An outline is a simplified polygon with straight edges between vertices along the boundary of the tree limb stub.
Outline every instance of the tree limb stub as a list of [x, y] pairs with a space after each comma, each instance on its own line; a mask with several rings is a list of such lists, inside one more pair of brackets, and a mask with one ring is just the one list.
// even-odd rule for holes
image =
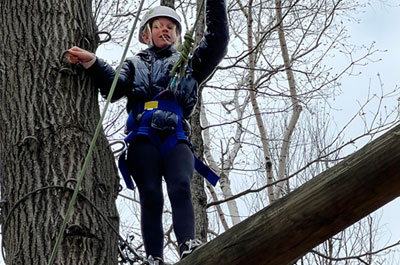
[[175, 265], [215, 265], [224, 264], [237, 265], [241, 264], [272, 265], [285, 265], [289, 264], [332, 236], [343, 230], [394, 199], [400, 195], [400, 124], [394, 128], [346, 158], [340, 163], [320, 174], [291, 193], [238, 224], [197, 250]]

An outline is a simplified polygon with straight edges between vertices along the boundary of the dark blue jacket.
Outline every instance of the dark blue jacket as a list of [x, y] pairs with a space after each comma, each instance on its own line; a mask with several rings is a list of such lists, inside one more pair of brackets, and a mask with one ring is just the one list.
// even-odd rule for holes
[[[183, 118], [189, 118], [193, 111], [197, 101], [198, 85], [202, 83], [214, 70], [226, 54], [229, 38], [227, 14], [226, 13], [226, 5], [224, 0], [207, 0], [206, 7], [206, 30], [203, 37], [188, 64], [189, 70], [178, 86], [176, 93], [176, 97], [183, 110]], [[135, 110], [135, 108], [139, 102], [145, 102], [150, 100], [156, 95], [167, 88], [171, 78], [169, 74], [173, 64], [179, 59], [179, 54], [171, 45], [161, 50], [155, 47], [149, 48], [141, 51], [131, 58], [127, 58], [123, 65], [112, 100], [113, 102], [123, 97], [127, 97], [128, 101], [127, 106], [127, 111]], [[107, 97], [110, 88], [115, 75], [114, 69], [102, 59], [97, 58], [95, 64], [87, 70], [95, 78], [95, 83], [104, 97]], [[159, 110], [153, 114], [152, 127], [162, 130], [170, 130], [174, 129], [178, 118], [171, 112]], [[140, 113], [134, 113], [138, 122], [140, 118]]]

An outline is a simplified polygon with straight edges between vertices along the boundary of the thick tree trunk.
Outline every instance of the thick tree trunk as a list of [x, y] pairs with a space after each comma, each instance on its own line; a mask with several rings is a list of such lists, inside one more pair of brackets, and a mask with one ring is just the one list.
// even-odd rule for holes
[[[7, 264], [47, 264], [72, 194], [70, 190], [60, 188], [68, 181], [68, 187], [74, 187], [74, 182], [69, 180], [77, 179], [94, 133], [99, 116], [97, 94], [91, 81], [80, 68], [61, 61], [62, 52], [75, 45], [91, 50], [97, 47], [94, 22], [91, 15], [91, 0], [71, 0], [67, 1], [49, 0], [32, 1], [26, 0], [1, 0], [0, 5], [0, 165], [2, 208], [2, 233]], [[119, 219], [115, 204], [115, 200], [118, 192], [118, 177], [113, 157], [105, 137], [101, 135], [98, 141], [82, 185], [80, 193], [54, 264], [117, 264], [117, 236], [94, 207], [99, 209], [118, 230]]]
[[[191, 185], [192, 197], [195, 214], [196, 229], [196, 238], [198, 238], [205, 242], [207, 240], [208, 224], [208, 218], [206, 210], [207, 202], [207, 196], [205, 192], [205, 184], [204, 179], [201, 175], [194, 171], [194, 174]], [[195, 148], [195, 155], [200, 158], [204, 155], [204, 149], [202, 136], [201, 131], [202, 133], [200, 122], [200, 110], [202, 102], [201, 97], [201, 88], [199, 94], [199, 100], [194, 113], [191, 119], [192, 133], [191, 141]]]
[[[191, 187], [192, 193], [192, 198], [195, 212], [196, 230], [196, 238], [198, 238], [205, 242], [207, 241], [208, 223], [208, 218], [206, 210], [207, 202], [207, 196], [205, 191], [205, 187], [204, 178], [199, 174], [195, 171], [193, 178]], [[198, 103], [192, 117], [190, 121], [192, 129], [192, 133], [191, 140], [195, 148], [195, 155], [200, 158], [202, 158], [204, 154], [204, 144], [202, 136], [202, 132], [200, 114], [201, 116], [202, 92], [202, 87], [199, 87], [199, 98]], [[199, 16], [199, 21], [196, 28], [195, 33], [195, 47], [202, 37], [204, 32], [204, 9], [202, 10], [197, 10], [197, 16]], [[201, 6], [200, 2], [201, 0], [197, 0], [197, 9]]]
[[286, 265], [305, 254], [314, 247], [336, 234], [400, 195], [400, 125], [399, 125], [335, 166], [322, 173], [285, 197], [276, 201], [256, 214], [238, 224], [181, 261], [176, 265], [211, 265], [224, 264], [237, 265], [241, 264], [264, 265]]

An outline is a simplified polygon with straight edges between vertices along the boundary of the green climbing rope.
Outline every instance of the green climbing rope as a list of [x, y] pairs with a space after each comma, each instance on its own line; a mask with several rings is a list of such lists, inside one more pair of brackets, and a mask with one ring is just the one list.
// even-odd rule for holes
[[182, 78], [184, 74], [184, 69], [189, 59], [189, 55], [192, 50], [194, 41], [192, 35], [193, 35], [192, 31], [187, 33], [186, 33], [184, 37], [184, 42], [181, 46], [179, 50], [180, 52], [180, 56], [178, 60], [173, 66], [170, 73], [171, 78], [175, 77], [175, 75], [178, 69], [180, 69], [179, 77]]
[[[190, 56], [191, 51], [192, 53], [194, 40], [193, 35], [197, 26], [200, 17], [201, 16], [197, 15], [196, 20], [192, 29], [184, 35], [184, 40], [183, 44], [179, 47], [180, 56], [178, 60], [173, 66], [173, 67], [170, 72], [171, 80], [171, 86], [173, 90], [177, 76], [177, 72], [179, 68], [179, 78], [183, 78], [184, 74], [185, 66], [188, 63]], [[199, 8], [199, 13], [202, 12], [204, 6], [205, 0], [201, 2], [200, 10]]]
[[57, 252], [60, 246], [65, 230], [77, 198], [79, 191], [81, 185], [86, 171], [87, 166], [91, 159], [93, 150], [95, 146], [96, 142], [101, 130], [103, 121], [110, 103], [113, 94], [122, 68], [123, 63], [126, 57], [132, 37], [138, 21], [139, 15], [141, 11], [143, 6], [144, 0], [141, 0], [134, 23], [133, 25], [120, 61], [119, 67], [118, 67], [112, 84], [107, 98], [106, 104], [103, 110], [99, 121], [96, 128], [95, 133], [91, 141], [88, 153], [86, 157], [78, 178], [72, 197], [59, 233], [57, 237], [56, 243], [53, 249], [48, 265], [53, 265]]

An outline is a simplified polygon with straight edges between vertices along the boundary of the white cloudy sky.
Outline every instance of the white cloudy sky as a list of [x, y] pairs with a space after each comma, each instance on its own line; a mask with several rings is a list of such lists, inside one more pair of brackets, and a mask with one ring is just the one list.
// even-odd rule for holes
[[[362, 69], [362, 73], [359, 77], [343, 82], [343, 91], [345, 96], [338, 100], [346, 105], [342, 108], [354, 109], [357, 105], [356, 103], [364, 94], [368, 87], [379, 87], [379, 82], [377, 76], [378, 72], [381, 79], [385, 90], [389, 91], [400, 85], [400, 69], [399, 65], [400, 59], [400, 1], [389, 0], [393, 6], [382, 5], [379, 0], [375, 0], [373, 5], [367, 8], [365, 13], [360, 16], [361, 20], [360, 24], [354, 24], [349, 27], [349, 32], [354, 43], [363, 43], [367, 45], [374, 41], [376, 42], [375, 47], [381, 50], [388, 50], [376, 57], [382, 59], [378, 62], [372, 63]], [[377, 211], [382, 214], [381, 224], [388, 228], [384, 240], [389, 240], [392, 242], [396, 242], [400, 240], [400, 199], [397, 199]], [[387, 103], [398, 104], [397, 98], [393, 98]]]
[[[353, 38], [367, 39], [376, 41], [379, 48], [388, 50], [384, 56], [382, 56], [382, 61], [376, 64], [376, 66], [370, 70], [371, 74], [375, 74], [379, 72], [386, 88], [390, 88], [400, 85], [400, 69], [399, 65], [400, 61], [400, 12], [399, 1], [397, 1], [397, 7], [388, 8], [378, 4], [374, 7], [368, 9], [368, 11], [365, 15], [362, 23], [355, 28]], [[398, 199], [383, 208], [383, 217], [382, 222], [388, 224], [393, 234], [393, 241], [400, 241], [400, 199]]]

